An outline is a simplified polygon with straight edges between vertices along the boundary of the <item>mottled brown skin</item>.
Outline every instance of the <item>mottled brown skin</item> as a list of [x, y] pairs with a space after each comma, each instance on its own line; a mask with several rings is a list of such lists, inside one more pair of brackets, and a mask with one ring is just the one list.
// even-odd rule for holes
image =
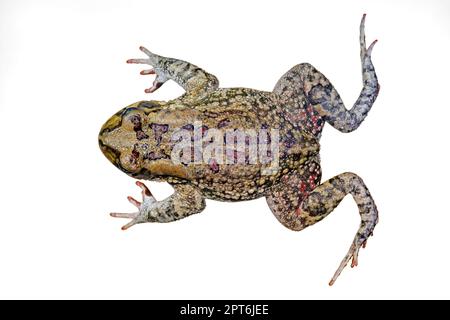
[[[187, 91], [184, 95], [168, 102], [156, 101], [143, 101], [135, 103], [119, 111], [104, 124], [99, 135], [100, 147], [107, 158], [117, 167], [134, 178], [169, 182], [175, 191], [173, 195], [161, 201], [156, 201], [146, 186], [138, 182], [142, 190], [143, 202], [128, 198], [139, 210], [134, 213], [113, 213], [112, 216], [132, 219], [123, 229], [142, 222], [171, 222], [201, 211], [205, 208], [204, 198], [226, 201], [243, 201], [265, 196], [268, 204], [277, 219], [286, 227], [293, 230], [301, 230], [321, 220], [329, 214], [347, 194], [351, 194], [357, 204], [361, 217], [361, 224], [349, 250], [329, 284], [334, 282], [349, 260], [353, 258], [352, 266], [357, 265], [358, 249], [366, 243], [378, 220], [377, 208], [363, 180], [354, 173], [343, 173], [322, 183], [319, 153], [319, 141], [325, 121], [342, 132], [354, 131], [367, 115], [378, 94], [379, 86], [370, 56], [374, 43], [366, 49], [363, 18], [360, 31], [361, 57], [363, 76], [363, 89], [352, 109], [347, 110], [337, 92], [326, 77], [309, 64], [300, 64], [292, 68], [278, 81], [273, 92], [267, 92], [242, 88], [219, 89], [217, 77], [185, 61], [158, 56], [141, 47], [149, 59], [132, 59], [127, 62], [149, 64], [155, 69], [145, 70], [140, 74], [157, 74], [154, 83], [146, 92], [153, 92], [169, 79], [174, 80]], [[173, 137], [180, 128], [190, 130], [200, 121], [205, 134], [212, 128], [226, 129], [275, 129], [279, 131], [279, 166], [267, 175], [269, 164], [255, 163], [218, 164], [213, 162], [196, 164], [192, 163], [173, 163], [171, 156], [175, 143]]]
[[[198, 188], [206, 198], [229, 201], [248, 200], [264, 196], [269, 188], [283, 175], [298, 168], [308, 157], [318, 153], [319, 147], [317, 139], [312, 135], [300, 130], [296, 126], [285, 120], [283, 110], [279, 108], [279, 97], [272, 93], [248, 89], [218, 89], [201, 99], [186, 103], [183, 98], [163, 103], [152, 101], [139, 102], [123, 109], [104, 125], [100, 134], [100, 144], [102, 149], [117, 167], [133, 177], [141, 179], [166, 181], [173, 184], [189, 184]], [[289, 141], [291, 145], [288, 149], [285, 144], [280, 143], [280, 165], [283, 169], [272, 175], [262, 175], [264, 164], [246, 164], [218, 165], [217, 169], [206, 163], [181, 165], [174, 165], [170, 157], [174, 142], [170, 139], [178, 129], [190, 127], [199, 120], [206, 128], [219, 128], [223, 130], [236, 128], [249, 129], [259, 128], [276, 129], [280, 130], [280, 137], [291, 136]], [[154, 131], [155, 124], [167, 127], [167, 131], [161, 135]], [[135, 123], [137, 116], [140, 121], [137, 131]]]

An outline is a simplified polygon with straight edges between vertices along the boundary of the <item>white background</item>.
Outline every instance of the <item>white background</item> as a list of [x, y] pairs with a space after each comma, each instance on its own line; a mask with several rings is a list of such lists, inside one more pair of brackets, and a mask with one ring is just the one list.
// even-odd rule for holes
[[[201, 298], [205, 299], [394, 298], [449, 298], [450, 238], [448, 129], [449, 109], [450, 6], [448, 1], [222, 1], [10, 1], [0, 1], [0, 298]], [[122, 107], [142, 99], [171, 99], [183, 92], [175, 83], [168, 83], [151, 96], [142, 91], [151, 85], [152, 77], [139, 77], [140, 66], [126, 64], [125, 59], [143, 57], [138, 47], [143, 44], [154, 52], [191, 61], [218, 76], [223, 87], [243, 86], [270, 91], [281, 75], [296, 63], [311, 62], [332, 81], [349, 108], [357, 98], [361, 87], [358, 35], [359, 21], [363, 12], [367, 12], [367, 40], [380, 39], [373, 52], [373, 60], [381, 85], [380, 95], [367, 119], [356, 132], [343, 134], [327, 126], [323, 133], [321, 154], [324, 180], [345, 171], [352, 171], [363, 177], [378, 205], [381, 220], [366, 248], [360, 252], [360, 265], [355, 269], [346, 268], [334, 287], [326, 285], [349, 247], [359, 223], [357, 207], [349, 195], [326, 220], [299, 233], [289, 231], [276, 221], [263, 199], [238, 203], [207, 202], [207, 209], [202, 213], [175, 223], [138, 225], [125, 232], [119, 229], [125, 221], [108, 217], [110, 211], [128, 212], [134, 209], [126, 200], [127, 195], [140, 196], [133, 180], [112, 166], [98, 149], [97, 134], [104, 121]], [[150, 187], [159, 200], [171, 193], [167, 184], [151, 182]]]

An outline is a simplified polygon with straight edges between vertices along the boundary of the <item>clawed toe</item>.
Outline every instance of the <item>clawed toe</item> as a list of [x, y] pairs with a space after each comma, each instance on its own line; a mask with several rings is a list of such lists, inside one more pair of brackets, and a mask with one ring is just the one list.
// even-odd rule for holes
[[379, 40], [374, 40], [367, 49], [366, 47], [365, 32], [365, 22], [366, 14], [364, 14], [361, 21], [360, 28], [360, 39], [361, 55], [361, 59], [363, 59], [366, 57], [370, 57], [371, 55], [372, 50], [374, 46], [377, 42]]
[[367, 240], [362, 243], [362, 248], [366, 248], [367, 244]]
[[161, 83], [155, 80], [153, 83], [152, 87], [148, 88], [143, 91], [146, 93], [151, 93], [155, 91], [161, 87], [163, 83]]
[[359, 246], [356, 246], [356, 247], [353, 253], [352, 258], [351, 268], [356, 267], [358, 264], [358, 258], [359, 250]]
[[131, 213], [118, 213], [112, 212], [114, 213], [110, 213], [111, 218], [112, 217], [119, 218], [126, 218], [133, 219], [137, 217], [138, 213], [139, 212]]
[[137, 200], [130, 196], [127, 197], [127, 198], [129, 202], [135, 206], [139, 209], [141, 205], [141, 202], [137, 201]]
[[374, 46], [378, 41], [377, 39], [373, 41], [368, 48], [366, 52], [366, 53], [370, 58], [372, 51], [372, 50]]
[[135, 219], [133, 219], [133, 220], [126, 224], [121, 227], [121, 230], [125, 231], [126, 230], [135, 225], [136, 224], [140, 223], [142, 221], [139, 221]]
[[161, 57], [152, 53], [144, 47], [142, 45], [139, 49], [149, 57], [145, 59], [131, 59], [127, 60], [127, 63], [134, 64], [146, 64], [151, 66], [154, 68], [142, 70], [140, 73], [142, 75], [156, 75], [156, 78], [153, 83], [152, 87], [145, 89], [145, 93], [150, 93], [154, 92], [158, 89], [168, 80], [167, 75], [158, 68], [159, 62]]
[[361, 241], [358, 245], [356, 242], [352, 243], [352, 244], [347, 254], [342, 261], [329, 283], [330, 286], [332, 286], [350, 260], [352, 260], [351, 264], [351, 268], [358, 266], [358, 258], [359, 250], [362, 246], [364, 249], [367, 243], [367, 239], [361, 243]]
[[146, 55], [150, 57], [154, 56], [154, 54], [144, 47], [142, 46], [140, 46], [139, 49], [140, 50], [146, 54]]
[[127, 213], [115, 213], [117, 212], [110, 213], [110, 216], [116, 218], [123, 218], [132, 219], [130, 222], [122, 226], [122, 230], [125, 230], [136, 224], [141, 223], [147, 221], [148, 211], [152, 204], [156, 202], [156, 200], [153, 196], [148, 188], [143, 182], [137, 181], [136, 185], [140, 187], [142, 191], [141, 190], [142, 198], [142, 202], [137, 201], [137, 200], [130, 196], [127, 197], [128, 201], [132, 204], [138, 208], [139, 212]]
[[146, 75], [155, 74], [155, 70], [153, 69], [145, 69], [147, 70], [143, 70], [139, 73], [142, 75]]
[[126, 230], [132, 226], [145, 221], [142, 219], [141, 220], [141, 216], [139, 212], [134, 212], [136, 213], [110, 213], [111, 217], [120, 218], [125, 218], [132, 219], [131, 221], [121, 227], [122, 230]]
[[149, 59], [128, 59], [126, 62], [130, 64], [149, 64]]

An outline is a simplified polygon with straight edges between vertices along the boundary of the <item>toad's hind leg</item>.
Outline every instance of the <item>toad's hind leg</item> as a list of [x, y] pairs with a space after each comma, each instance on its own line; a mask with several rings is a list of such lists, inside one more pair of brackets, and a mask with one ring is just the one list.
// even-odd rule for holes
[[272, 211], [281, 223], [292, 230], [298, 231], [316, 223], [324, 218], [336, 208], [343, 198], [348, 194], [352, 195], [358, 207], [361, 219], [360, 226], [348, 251], [334, 275], [329, 284], [332, 285], [350, 260], [352, 258], [352, 267], [358, 265], [358, 253], [361, 246], [364, 247], [368, 238], [372, 233], [378, 221], [378, 212], [374, 201], [362, 179], [354, 173], [342, 173], [315, 187], [312, 191], [308, 192], [308, 190], [311, 186], [311, 178], [309, 183], [305, 184], [304, 179], [299, 180], [300, 183], [293, 183], [296, 177], [291, 178], [273, 187], [270, 193], [266, 195], [267, 201]]
[[282, 76], [274, 88], [274, 93], [278, 94], [286, 107], [287, 114], [292, 116], [293, 121], [299, 121], [304, 129], [309, 131], [315, 135], [320, 136], [325, 120], [335, 128], [342, 132], [350, 132], [358, 128], [367, 115], [376, 99], [379, 91], [379, 85], [373, 64], [371, 60], [371, 53], [376, 40], [367, 48], [366, 46], [364, 26], [365, 22], [365, 14], [361, 20], [360, 31], [360, 53], [362, 68], [363, 87], [357, 100], [351, 109], [347, 110], [337, 91], [326, 77], [311, 65], [307, 63], [303, 63], [295, 66]]

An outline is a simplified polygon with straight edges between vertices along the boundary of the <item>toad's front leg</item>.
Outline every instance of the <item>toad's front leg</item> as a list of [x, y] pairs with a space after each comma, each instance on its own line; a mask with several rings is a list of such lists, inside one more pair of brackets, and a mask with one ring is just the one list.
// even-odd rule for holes
[[205, 207], [205, 201], [199, 190], [194, 187], [187, 184], [179, 184], [173, 185], [175, 192], [167, 198], [161, 201], [156, 201], [148, 188], [141, 182], [137, 181], [136, 183], [142, 190], [142, 202], [140, 202], [131, 197], [127, 197], [129, 201], [138, 208], [138, 212], [128, 213], [110, 213], [112, 217], [133, 219], [131, 221], [123, 226], [121, 230], [125, 230], [136, 224], [148, 222], [159, 222], [161, 223], [170, 222], [181, 219], [193, 214], [201, 212]]
[[127, 63], [145, 64], [152, 66], [154, 68], [141, 71], [141, 75], [146, 75], [155, 74], [156, 76], [152, 86], [144, 91], [147, 93], [152, 93], [162, 86], [167, 80], [173, 80], [186, 90], [186, 95], [192, 98], [200, 98], [206, 94], [215, 90], [218, 88], [219, 82], [215, 76], [196, 66], [188, 62], [182, 60], [160, 56], [151, 52], [141, 45], [140, 50], [146, 54], [149, 57], [145, 59], [131, 59], [127, 60]]

